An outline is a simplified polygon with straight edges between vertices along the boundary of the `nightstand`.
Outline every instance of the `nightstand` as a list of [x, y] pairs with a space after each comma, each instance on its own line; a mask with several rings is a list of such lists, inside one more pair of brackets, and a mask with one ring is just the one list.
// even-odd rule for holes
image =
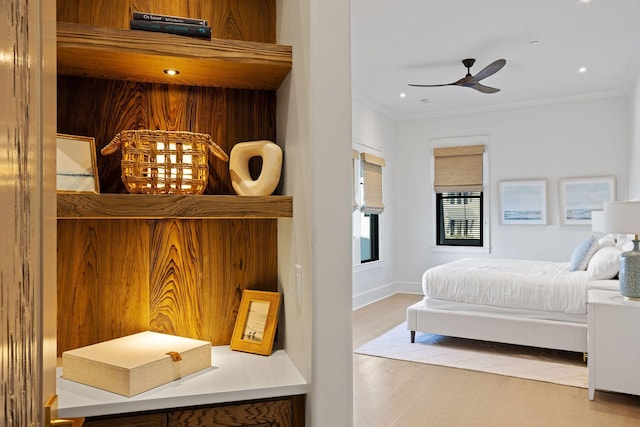
[[590, 290], [588, 294], [588, 358], [589, 380], [589, 399], [593, 400], [596, 389], [640, 395], [640, 301], [627, 301], [616, 291]]

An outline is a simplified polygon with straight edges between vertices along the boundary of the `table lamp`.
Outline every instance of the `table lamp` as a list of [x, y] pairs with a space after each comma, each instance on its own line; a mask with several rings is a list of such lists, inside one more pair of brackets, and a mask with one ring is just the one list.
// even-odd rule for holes
[[605, 226], [606, 232], [617, 234], [633, 234], [633, 250], [621, 253], [619, 275], [620, 289], [620, 293], [625, 299], [636, 300], [640, 300], [640, 252], [638, 236], [640, 232], [640, 201], [618, 201], [616, 202], [605, 202], [604, 206]]
[[592, 231], [595, 233], [604, 233], [606, 232], [605, 228], [605, 224], [604, 211], [600, 210], [595, 210], [591, 212], [591, 217]]

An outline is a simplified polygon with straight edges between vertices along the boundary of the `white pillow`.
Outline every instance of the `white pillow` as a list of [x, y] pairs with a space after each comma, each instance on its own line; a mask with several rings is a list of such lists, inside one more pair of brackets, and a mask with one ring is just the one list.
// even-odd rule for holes
[[622, 239], [621, 239], [617, 242], [616, 246], [624, 252], [625, 251], [629, 251], [633, 249], [633, 244], [632, 240], [624, 238]]
[[620, 257], [623, 251], [619, 248], [614, 246], [608, 246], [598, 250], [591, 258], [588, 264], [587, 271], [591, 279], [596, 280], [606, 280], [615, 278], [619, 271], [620, 261]]
[[575, 249], [572, 254], [569, 265], [570, 271], [582, 271], [586, 270], [590, 259], [593, 255], [599, 248], [598, 241], [594, 236], [591, 236], [581, 242]]
[[599, 246], [602, 247], [611, 246], [615, 246], [616, 244], [616, 240], [613, 234], [606, 234], [606, 235], [600, 238], [598, 242]]

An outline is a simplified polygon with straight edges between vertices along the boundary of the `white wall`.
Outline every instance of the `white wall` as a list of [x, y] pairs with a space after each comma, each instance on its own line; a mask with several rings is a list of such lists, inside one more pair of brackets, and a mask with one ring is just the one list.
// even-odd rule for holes
[[636, 78], [634, 87], [630, 94], [629, 105], [630, 136], [629, 173], [629, 191], [628, 195], [631, 200], [640, 200], [640, 116], [640, 72]]
[[[393, 236], [392, 232], [395, 222], [395, 207], [393, 189], [395, 170], [394, 146], [397, 140], [397, 128], [396, 121], [366, 105], [366, 101], [359, 99], [355, 93], [352, 103], [352, 122], [353, 148], [360, 152], [367, 151], [385, 158], [386, 165], [383, 169], [383, 202], [385, 206], [384, 212], [379, 216], [380, 238], [380, 261], [367, 263], [363, 265], [359, 265], [359, 256], [354, 260], [353, 279], [353, 307], [357, 307], [392, 294], [397, 290], [393, 280], [392, 274], [395, 252], [393, 248]], [[354, 253], [360, 242], [356, 237], [358, 230], [354, 230], [353, 243]], [[354, 215], [360, 215], [357, 211]]]
[[[614, 175], [617, 181], [617, 194], [619, 199], [627, 198], [629, 142], [629, 125], [627, 101], [624, 97], [602, 99], [477, 113], [400, 122], [395, 154], [396, 170], [396, 212], [403, 212], [394, 224], [396, 260], [392, 269], [395, 281], [418, 283], [425, 269], [468, 254], [438, 252], [433, 250], [433, 213], [432, 190], [428, 188], [429, 176], [430, 139], [474, 135], [489, 135], [489, 181], [485, 191], [485, 202], [491, 205], [490, 226], [491, 256], [568, 261], [576, 244], [591, 233], [589, 226], [568, 226], [559, 224], [558, 187], [560, 178]], [[507, 226], [499, 224], [497, 188], [499, 180], [532, 179], [546, 178], [547, 184], [548, 226]]]
[[[588, 226], [567, 226], [559, 224], [558, 187], [561, 178], [614, 175], [617, 183], [617, 198], [621, 200], [632, 197], [640, 198], [640, 171], [634, 179], [632, 164], [640, 164], [640, 119], [634, 119], [640, 107], [640, 84], [637, 84], [632, 100], [630, 114], [628, 98], [620, 97], [492, 111], [454, 116], [428, 118], [398, 122], [355, 98], [353, 102], [353, 135], [356, 142], [366, 142], [383, 151], [390, 165], [385, 171], [385, 230], [385, 252], [391, 255], [380, 266], [370, 269], [354, 269], [353, 298], [355, 308], [398, 291], [419, 290], [420, 277], [426, 268], [470, 254], [433, 251], [433, 196], [429, 186], [430, 178], [429, 162], [431, 139], [475, 135], [489, 135], [489, 182], [485, 196], [490, 206], [489, 228], [491, 247], [491, 256], [555, 260], [567, 260], [576, 244], [591, 232]], [[498, 182], [505, 179], [547, 179], [548, 226], [506, 226], [499, 224]]]
[[[347, 184], [351, 177], [350, 12], [349, 2], [337, 0], [278, 0], [278, 43], [293, 45], [293, 70], [278, 92], [277, 141], [284, 150], [283, 193], [293, 196], [293, 219], [278, 220], [278, 266], [280, 287], [284, 294], [284, 334], [285, 348], [308, 382], [306, 426], [349, 426], [353, 424], [352, 393], [351, 286], [351, 189]], [[303, 270], [301, 293], [297, 292], [294, 267], [297, 263]]]

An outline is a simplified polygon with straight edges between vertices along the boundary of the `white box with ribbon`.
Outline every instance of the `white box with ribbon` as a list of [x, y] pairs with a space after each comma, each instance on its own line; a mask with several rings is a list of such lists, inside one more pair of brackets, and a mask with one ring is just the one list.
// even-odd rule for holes
[[63, 366], [63, 378], [129, 397], [143, 392], [205, 369], [211, 367], [211, 342], [147, 331], [63, 352], [62, 358]]

